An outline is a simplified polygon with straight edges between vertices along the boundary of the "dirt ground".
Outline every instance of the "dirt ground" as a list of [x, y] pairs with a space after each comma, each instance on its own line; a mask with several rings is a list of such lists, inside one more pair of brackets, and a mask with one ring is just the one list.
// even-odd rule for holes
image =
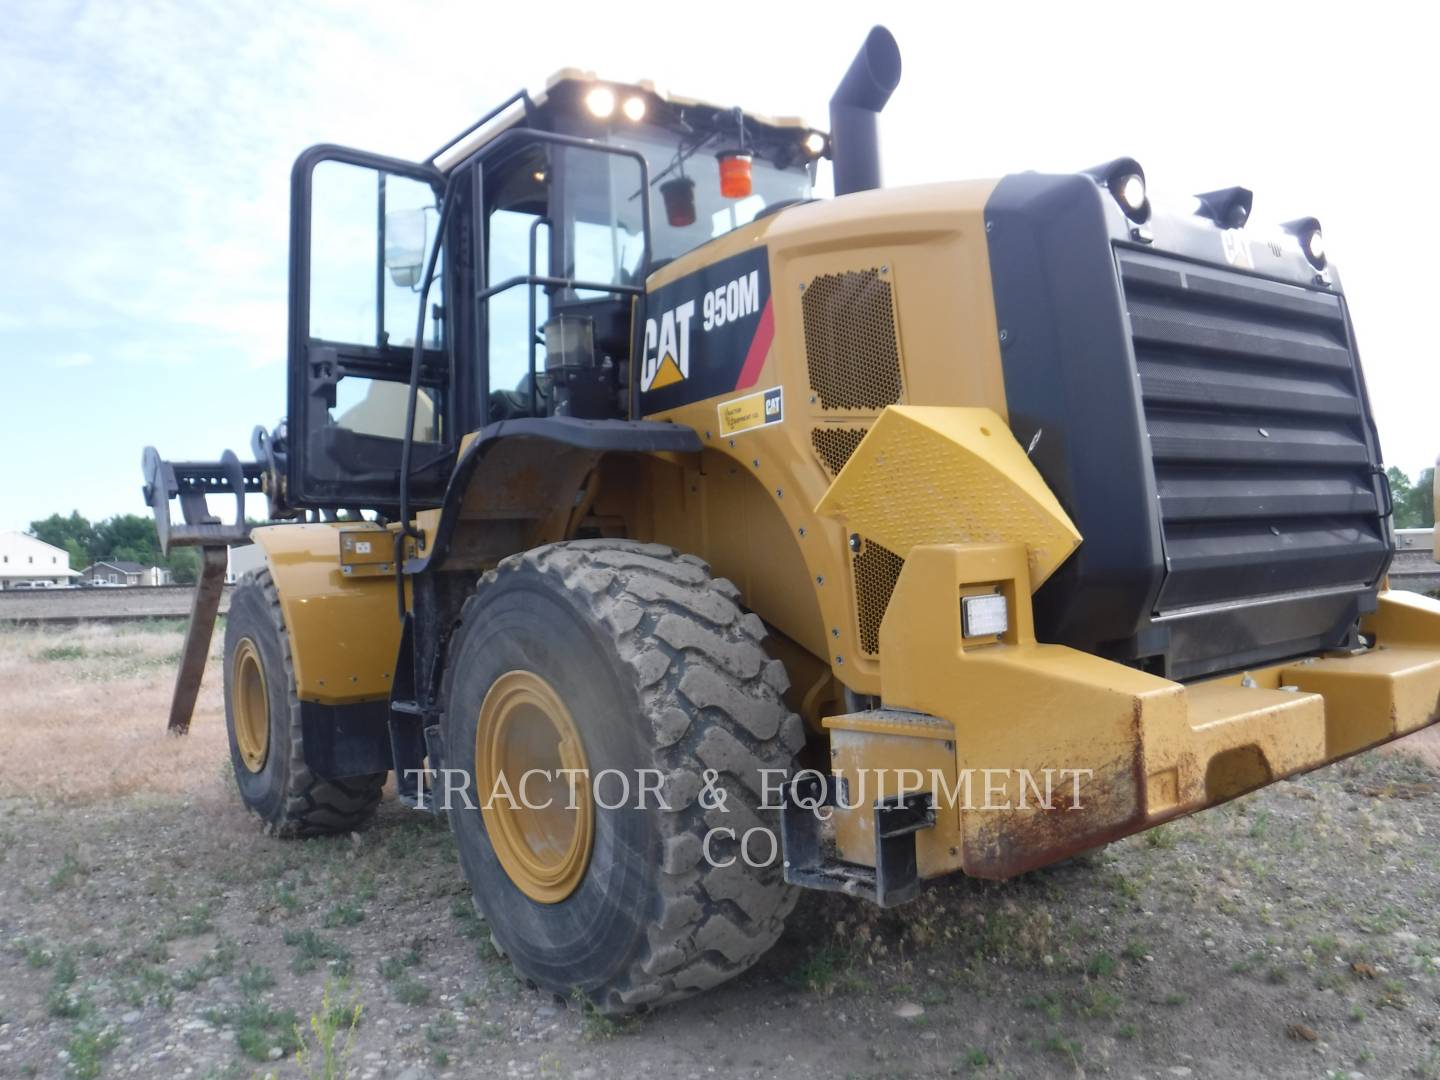
[[[189, 739], [168, 739], [163, 727], [180, 626], [0, 632], [0, 1077], [155, 1077], [228, 1078], [338, 1076], [432, 1080], [453, 1077], [794, 1077], [1091, 1076], [1440, 1077], [1440, 742], [1364, 756], [1115, 845], [1087, 859], [1000, 885], [958, 881], [886, 915], [848, 898], [806, 896], [780, 945], [746, 977], [717, 991], [632, 1021], [610, 1021], [527, 989], [495, 953], [469, 902], [447, 827], [387, 800], [374, 826], [358, 835], [296, 843], [268, 838], [240, 806], [229, 771], [214, 664]], [[315, 1050], [323, 1041], [336, 1048], [330, 1072]]]

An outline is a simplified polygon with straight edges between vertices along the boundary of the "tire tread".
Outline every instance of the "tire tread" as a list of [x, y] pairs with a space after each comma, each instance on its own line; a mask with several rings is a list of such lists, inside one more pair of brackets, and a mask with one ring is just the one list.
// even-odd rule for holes
[[[709, 865], [701, 854], [699, 837], [717, 820], [737, 829], [763, 822], [757, 768], [789, 769], [803, 739], [803, 725], [782, 701], [788, 682], [783, 666], [763, 649], [764, 622], [739, 607], [740, 591], [728, 580], [712, 577], [705, 561], [661, 545], [599, 538], [548, 545], [507, 558], [485, 575], [461, 614], [462, 625], [483, 605], [483, 591], [503, 575], [529, 570], [556, 579], [612, 641], [621, 663], [629, 667], [641, 702], [642, 730], [657, 766], [667, 775], [662, 790], [672, 810], [656, 814], [663, 848], [655, 910], [647, 932], [646, 949], [618, 979], [584, 992], [595, 1008], [613, 1013], [668, 1003], [712, 987], [745, 971], [776, 943], [799, 892], [784, 881], [780, 861], [757, 871], [740, 860], [725, 869]], [[741, 801], [726, 815], [707, 810], [697, 802], [706, 769], [718, 769], [729, 798]]]
[[258, 590], [272, 630], [277, 634], [286, 684], [289, 759], [285, 800], [276, 813], [268, 817], [251, 808], [264, 822], [268, 831], [280, 837], [307, 837], [352, 831], [367, 823], [378, 806], [386, 777], [384, 773], [338, 780], [328, 780], [316, 777], [305, 762], [301, 705], [297, 697], [293, 658], [278, 592], [269, 569], [248, 572], [236, 588]]

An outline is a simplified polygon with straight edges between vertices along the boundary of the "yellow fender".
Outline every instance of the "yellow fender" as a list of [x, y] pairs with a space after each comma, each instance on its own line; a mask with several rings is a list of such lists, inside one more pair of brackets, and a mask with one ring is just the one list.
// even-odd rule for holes
[[295, 672], [297, 698], [333, 706], [389, 697], [402, 633], [393, 574], [347, 574], [341, 562], [341, 534], [374, 531], [376, 549], [393, 544], [393, 534], [383, 527], [357, 522], [329, 522], [265, 526], [252, 530], [251, 539], [262, 548], [279, 596]]

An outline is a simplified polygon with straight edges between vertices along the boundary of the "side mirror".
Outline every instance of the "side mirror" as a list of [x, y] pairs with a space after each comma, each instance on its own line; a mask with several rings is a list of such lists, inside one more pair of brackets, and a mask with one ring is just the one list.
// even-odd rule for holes
[[392, 281], [396, 286], [414, 288], [420, 281], [426, 249], [427, 231], [426, 212], [424, 208], [389, 211], [385, 216], [384, 261]]

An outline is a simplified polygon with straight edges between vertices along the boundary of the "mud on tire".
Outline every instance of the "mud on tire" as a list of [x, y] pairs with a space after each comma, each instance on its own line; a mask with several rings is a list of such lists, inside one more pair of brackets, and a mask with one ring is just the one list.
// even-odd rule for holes
[[[507, 559], [485, 577], [467, 603], [450, 649], [444, 688], [446, 765], [467, 771], [472, 798], [478, 714], [488, 688], [501, 674], [520, 668], [536, 672], [552, 684], [576, 720], [593, 778], [606, 769], [655, 769], [669, 810], [594, 807], [594, 846], [582, 881], [559, 903], [537, 903], [513, 884], [496, 857], [480, 811], [452, 806], [450, 814], [463, 868], [498, 945], [527, 980], [566, 997], [578, 995], [603, 1011], [621, 1011], [672, 1001], [716, 985], [745, 971], [776, 942], [797, 895], [783, 880], [776, 813], [762, 809], [762, 769], [774, 789], [804, 740], [802, 723], [781, 701], [788, 677], [761, 645], [767, 631], [758, 616], [742, 612], [734, 584], [711, 576], [705, 562], [664, 547], [620, 540], [584, 540], [545, 546]], [[711, 828], [733, 829], [736, 836], [763, 825], [776, 840], [777, 854], [767, 866], [748, 866], [735, 843], [722, 833], [712, 838], [709, 860], [701, 848]], [[726, 807], [701, 805], [706, 770], [713, 770]], [[758, 862], [769, 854], [767, 841], [751, 848]]]
[[[243, 802], [277, 835], [288, 837], [311, 836], [353, 830], [371, 818], [381, 796], [386, 773], [335, 780], [316, 778], [305, 762], [300, 703], [296, 696], [292, 656], [277, 591], [268, 570], [248, 573], [234, 591], [226, 621], [224, 660], [224, 692], [228, 738], [232, 764]], [[268, 715], [268, 748], [258, 772], [247, 765], [236, 740], [235, 661], [239, 644], [247, 638], [255, 646], [263, 672]]]

